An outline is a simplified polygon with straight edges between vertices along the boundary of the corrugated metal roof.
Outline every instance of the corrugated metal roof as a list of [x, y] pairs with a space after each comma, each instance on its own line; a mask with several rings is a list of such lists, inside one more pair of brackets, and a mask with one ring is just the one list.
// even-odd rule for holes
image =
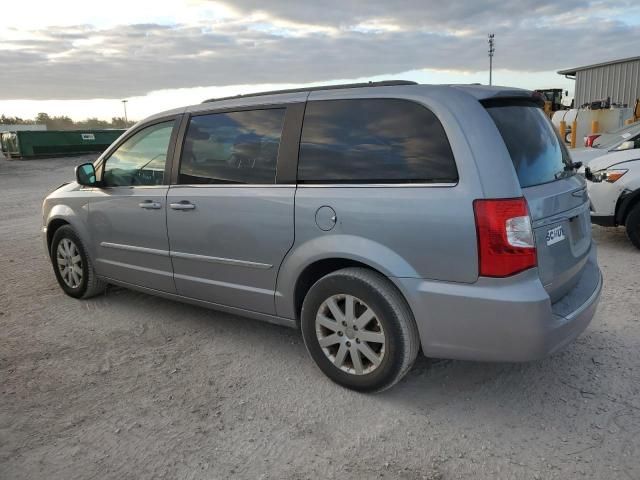
[[640, 57], [626, 61], [595, 66], [582, 70], [578, 70], [575, 74], [575, 90], [574, 97], [576, 106], [580, 106], [586, 103], [603, 99], [609, 97], [612, 102], [633, 106], [636, 99], [640, 97]]
[[575, 75], [577, 71], [579, 71], [610, 65], [640, 60], [640, 55], [635, 57], [631, 57], [603, 62], [585, 66], [577, 67], [569, 69], [559, 71], [556, 73], [563, 75]]

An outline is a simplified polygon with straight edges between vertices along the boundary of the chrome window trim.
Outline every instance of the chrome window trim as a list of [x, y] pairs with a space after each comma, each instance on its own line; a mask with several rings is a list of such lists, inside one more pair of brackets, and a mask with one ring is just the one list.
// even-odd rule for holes
[[158, 185], [130, 185], [116, 186], [94, 187], [90, 188], [98, 188], [101, 190], [105, 191], [117, 189], [142, 189], [146, 190], [161, 189], [166, 189], [170, 186], [167, 184], [160, 184]]
[[358, 188], [399, 188], [418, 187], [423, 188], [427, 187], [432, 188], [449, 188], [457, 186], [458, 182], [450, 183], [309, 183], [287, 184], [187, 184], [171, 185], [170, 189], [185, 188], [267, 188]]
[[433, 188], [449, 188], [457, 186], [459, 182], [454, 182], [450, 183], [299, 183], [297, 187], [304, 188], [403, 188], [418, 187], [422, 188], [426, 187]]
[[279, 188], [289, 187], [290, 188], [294, 188], [297, 186], [294, 184], [248, 184], [226, 183], [222, 183], [218, 184], [175, 184], [170, 186], [171, 189], [186, 188], [250, 188], [263, 188], [267, 187], [272, 188], [274, 187]]

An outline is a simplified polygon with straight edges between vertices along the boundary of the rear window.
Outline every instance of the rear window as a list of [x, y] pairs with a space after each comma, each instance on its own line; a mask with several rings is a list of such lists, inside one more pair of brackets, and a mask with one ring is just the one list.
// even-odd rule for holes
[[458, 175], [452, 151], [442, 125], [434, 114], [423, 106], [410, 101], [394, 99], [350, 99], [341, 100], [311, 101], [306, 107], [300, 146], [298, 176], [299, 182], [316, 183], [401, 183], [406, 182], [423, 183], [451, 183], [457, 181]]
[[520, 105], [504, 105], [500, 106], [489, 106], [487, 110], [501, 134], [510, 155], [521, 186], [528, 187], [550, 182], [574, 174], [568, 152], [551, 123], [542, 110], [536, 106]]

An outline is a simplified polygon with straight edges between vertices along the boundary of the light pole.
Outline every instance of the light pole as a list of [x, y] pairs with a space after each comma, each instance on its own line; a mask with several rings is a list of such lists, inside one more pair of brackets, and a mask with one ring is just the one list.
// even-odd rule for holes
[[122, 101], [124, 109], [124, 113], [125, 123], [128, 123], [127, 112], [126, 103], [127, 105], [128, 100], [125, 99], [123, 100]]
[[491, 87], [492, 83], [492, 61], [495, 50], [495, 42], [494, 40], [495, 34], [491, 33], [488, 35], [489, 51], [488, 51], [490, 67], [489, 72], [489, 84]]

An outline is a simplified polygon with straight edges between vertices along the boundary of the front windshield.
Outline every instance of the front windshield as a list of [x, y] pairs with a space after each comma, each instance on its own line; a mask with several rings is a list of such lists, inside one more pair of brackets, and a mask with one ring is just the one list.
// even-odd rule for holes
[[603, 134], [594, 141], [593, 148], [604, 149], [608, 149], [614, 147], [621, 142], [631, 140], [640, 133], [640, 124], [634, 122], [634, 124], [625, 126], [611, 132]]

